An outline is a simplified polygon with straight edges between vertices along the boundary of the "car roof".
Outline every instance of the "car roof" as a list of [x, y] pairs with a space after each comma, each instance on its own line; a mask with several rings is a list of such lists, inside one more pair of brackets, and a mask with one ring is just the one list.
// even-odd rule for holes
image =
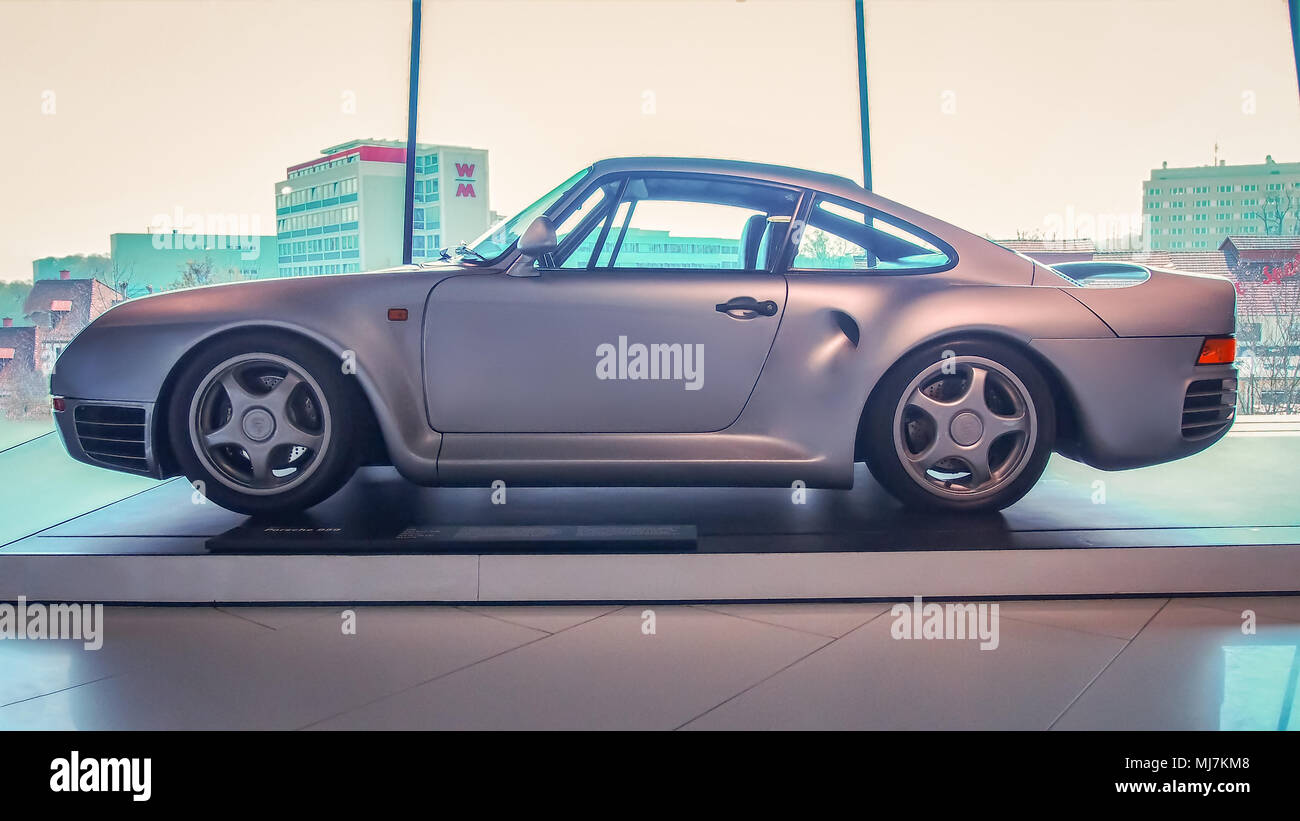
[[843, 176], [778, 165], [724, 159], [646, 156], [606, 158], [593, 164], [593, 171], [596, 175], [633, 171], [678, 171], [717, 174], [750, 178], [817, 189], [825, 192], [855, 197], [865, 192], [862, 186]]

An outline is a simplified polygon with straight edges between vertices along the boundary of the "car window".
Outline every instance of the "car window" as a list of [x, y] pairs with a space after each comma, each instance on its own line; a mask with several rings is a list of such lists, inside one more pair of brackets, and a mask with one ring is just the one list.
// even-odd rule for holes
[[580, 231], [580, 236], [586, 236], [589, 227], [604, 219], [610, 202], [617, 192], [617, 185], [611, 184], [595, 188], [574, 207], [572, 211], [560, 222], [556, 229], [558, 247], [563, 254], [564, 261], [561, 267], [570, 268], [581, 268], [586, 267], [588, 256], [584, 253], [572, 253], [573, 246], [567, 242], [572, 238], [575, 245], [580, 239], [574, 236], [574, 231]]
[[585, 178], [592, 168], [588, 167], [569, 178], [512, 218], [492, 227], [488, 231], [468, 245], [479, 257], [490, 260], [499, 257], [511, 248], [528, 225], [539, 216], [545, 213]]
[[954, 260], [950, 252], [924, 232], [896, 218], [868, 208], [819, 196], [814, 203], [802, 232], [792, 268], [807, 270], [850, 270], [915, 272], [941, 270], [950, 267]]
[[[605, 197], [588, 196], [592, 207], [583, 206], [564, 218], [561, 228], [565, 231], [551, 264], [570, 269], [688, 269], [769, 270], [772, 256], [782, 245], [798, 200], [798, 192], [791, 189], [739, 180], [698, 175], [657, 174], [624, 178], [617, 182], [616, 190], [607, 186], [600, 189]], [[611, 209], [611, 189], [618, 204]]]

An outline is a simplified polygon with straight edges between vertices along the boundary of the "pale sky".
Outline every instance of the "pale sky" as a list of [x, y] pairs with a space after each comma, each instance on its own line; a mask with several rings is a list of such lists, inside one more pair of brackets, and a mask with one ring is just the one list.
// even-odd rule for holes
[[[30, 278], [33, 258], [74, 253], [107, 253], [109, 233], [145, 230], [158, 214], [236, 215], [259, 221], [262, 233], [274, 233], [273, 186], [286, 168], [350, 138], [404, 136], [409, 10], [407, 0], [180, 0], [0, 2], [0, 145], [6, 168], [0, 207], [0, 280]], [[1215, 147], [1229, 164], [1300, 160], [1300, 107], [1284, 0], [867, 0], [875, 190], [973, 231], [1005, 237], [1073, 215], [1125, 215], [1139, 212], [1141, 184], [1153, 167], [1209, 164]], [[716, 156], [775, 162], [861, 177], [852, 0], [587, 0], [426, 0], [420, 141], [475, 146], [490, 150], [492, 208], [510, 213], [597, 157], [625, 154]]]

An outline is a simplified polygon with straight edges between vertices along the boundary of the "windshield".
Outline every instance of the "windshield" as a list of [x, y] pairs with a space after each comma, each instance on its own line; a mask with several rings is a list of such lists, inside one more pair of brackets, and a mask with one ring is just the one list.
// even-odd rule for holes
[[495, 225], [467, 247], [483, 259], [490, 261], [500, 256], [511, 248], [522, 233], [533, 220], [542, 215], [564, 195], [591, 171], [589, 166], [575, 174], [510, 219]]

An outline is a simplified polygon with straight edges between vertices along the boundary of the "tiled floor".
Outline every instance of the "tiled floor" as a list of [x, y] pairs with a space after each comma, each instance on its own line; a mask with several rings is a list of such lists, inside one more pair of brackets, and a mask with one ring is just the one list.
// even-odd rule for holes
[[[1300, 664], [1300, 598], [1217, 598], [1000, 602], [997, 649], [981, 650], [977, 640], [895, 640], [889, 604], [814, 604], [647, 606], [368, 607], [355, 609], [356, 635], [344, 635], [342, 608], [110, 608], [105, 611], [104, 648], [94, 652], [64, 641], [0, 641], [0, 729], [217, 728], [632, 728], [665, 729], [929, 728], [1140, 729], [1300, 728], [1296, 677]], [[1244, 610], [1255, 613], [1253, 634], [1242, 630]]]

